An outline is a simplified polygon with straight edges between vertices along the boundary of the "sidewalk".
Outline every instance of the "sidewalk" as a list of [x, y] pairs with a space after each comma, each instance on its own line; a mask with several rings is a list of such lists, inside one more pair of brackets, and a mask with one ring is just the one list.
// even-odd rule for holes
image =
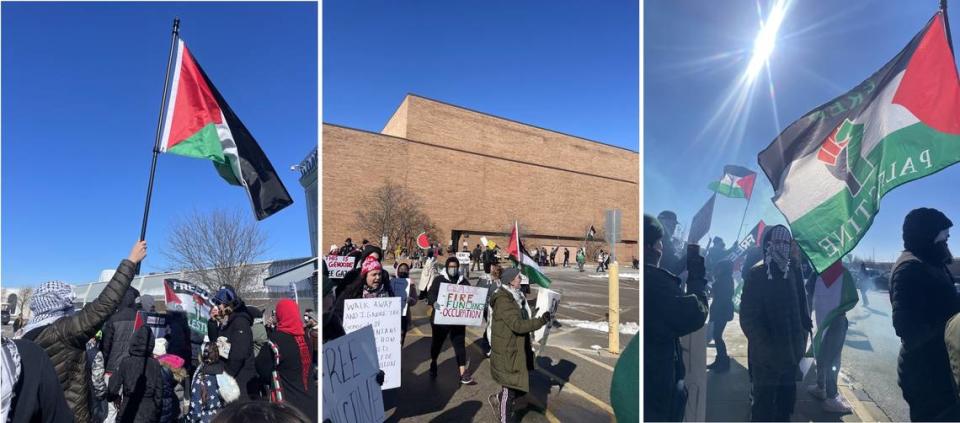
[[[747, 371], [747, 341], [739, 326], [739, 316], [735, 314], [734, 320], [728, 323], [724, 332], [724, 337], [731, 360], [731, 370], [721, 375], [707, 371], [707, 388], [706, 421], [749, 421], [750, 413], [750, 383]], [[853, 408], [853, 413], [844, 415], [824, 412], [819, 401], [806, 392], [806, 385], [815, 384], [815, 364], [807, 373], [804, 381], [797, 386], [797, 400], [793, 417], [793, 421], [857, 422], [862, 421], [891, 421], [870, 398], [866, 393], [852, 386], [841, 369], [839, 384], [839, 391]], [[707, 355], [707, 363], [713, 362], [716, 352], [712, 341], [708, 344]]]

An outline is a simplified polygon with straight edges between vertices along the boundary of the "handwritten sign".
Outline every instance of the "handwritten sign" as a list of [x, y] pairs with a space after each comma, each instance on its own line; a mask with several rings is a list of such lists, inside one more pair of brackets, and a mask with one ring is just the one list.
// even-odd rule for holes
[[346, 300], [344, 304], [344, 314], [343, 325], [345, 332], [350, 333], [368, 326], [372, 328], [376, 341], [376, 350], [380, 369], [385, 372], [385, 378], [382, 389], [393, 389], [401, 386], [401, 331], [400, 327], [401, 309], [401, 299], [397, 297]]
[[365, 327], [323, 344], [322, 360], [323, 380], [322, 395], [324, 420], [330, 419], [334, 423], [382, 423], [385, 419], [382, 392], [376, 380], [378, 371], [376, 345], [373, 328], [369, 326]]
[[[561, 297], [561, 293], [544, 288], [539, 288], [538, 291], [536, 303], [537, 312], [536, 317], [542, 316], [546, 311], [550, 311], [552, 317], [556, 319], [556, 313]], [[534, 341], [545, 345], [549, 333], [551, 324], [547, 324], [534, 332]]]
[[456, 252], [456, 257], [461, 265], [469, 265], [471, 264], [470, 253], [468, 252]]
[[483, 319], [483, 311], [486, 305], [487, 288], [464, 285], [457, 285], [449, 283], [441, 283], [437, 300], [439, 307], [436, 312], [434, 323], [438, 325], [454, 325], [481, 326]]
[[324, 257], [330, 273], [330, 279], [342, 279], [348, 271], [353, 269], [356, 257], [350, 256], [345, 256], [332, 255]]

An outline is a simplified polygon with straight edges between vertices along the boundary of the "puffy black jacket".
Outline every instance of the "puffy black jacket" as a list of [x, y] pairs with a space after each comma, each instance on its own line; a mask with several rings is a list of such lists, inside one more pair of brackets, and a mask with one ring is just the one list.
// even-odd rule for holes
[[73, 414], [66, 402], [51, 361], [41, 348], [31, 341], [24, 339], [11, 340], [15, 345], [19, 356], [21, 369], [18, 381], [14, 386], [14, 395], [9, 416], [11, 423], [65, 423], [74, 421]]
[[680, 279], [664, 269], [647, 265], [644, 271], [644, 361], [645, 365], [644, 380], [644, 418], [649, 421], [667, 421], [677, 418], [671, 414], [676, 401], [678, 373], [682, 368], [682, 359], [679, 347], [679, 338], [700, 329], [705, 323], [708, 313], [706, 294], [701, 289], [685, 293], [680, 290]]
[[226, 372], [238, 382], [242, 398], [246, 398], [250, 393], [258, 392], [259, 388], [256, 381], [256, 373], [253, 354], [252, 319], [245, 306], [242, 306], [230, 314], [225, 325], [219, 327], [219, 336], [226, 337], [231, 346], [226, 362]]
[[161, 365], [161, 378], [162, 384], [161, 405], [159, 419], [159, 423], [172, 423], [178, 421], [180, 412], [180, 406], [179, 401], [176, 395], [175, 390], [177, 383], [171, 370], [166, 367]]
[[[281, 359], [278, 366], [272, 348], [265, 344], [256, 358], [256, 368], [261, 380], [270, 381], [272, 371], [276, 370], [283, 390], [283, 400], [301, 411], [313, 422], [317, 422], [318, 381], [311, 365], [304, 368], [296, 338], [292, 335], [280, 332], [273, 332], [269, 334], [269, 340], [276, 345]], [[309, 337], [304, 337], [304, 342], [311, 348]], [[306, 375], [307, 382], [304, 386], [304, 375]]]
[[741, 296], [740, 313], [740, 325], [748, 341], [748, 361], [754, 385], [777, 385], [785, 373], [795, 371], [805, 351], [807, 336], [812, 324], [809, 317], [803, 280], [798, 269], [793, 267], [785, 279], [783, 272], [773, 271], [771, 280], [767, 273], [767, 266], [762, 263], [754, 266], [747, 272]]
[[892, 305], [892, 317], [894, 328], [902, 343], [898, 361], [898, 381], [910, 409], [911, 420], [927, 421], [940, 420], [949, 406], [957, 404], [957, 391], [952, 380], [949, 360], [944, 339], [947, 320], [960, 311], [960, 301], [950, 274], [945, 266], [931, 264], [919, 259], [909, 252], [904, 252], [898, 260], [891, 275], [889, 292]]
[[105, 362], [105, 371], [111, 373], [117, 371], [123, 358], [127, 357], [130, 344], [134, 331], [134, 324], [138, 308], [135, 299], [141, 295], [137, 289], [131, 287], [127, 290], [122, 299], [116, 313], [109, 318], [103, 328], [102, 346]]
[[161, 373], [161, 367], [158, 361], [151, 356], [154, 346], [154, 337], [150, 327], [142, 326], [134, 332], [129, 351], [129, 356], [124, 358], [120, 365], [119, 370], [110, 377], [107, 396], [109, 400], [115, 400], [122, 392], [122, 400], [117, 417], [117, 423], [150, 423], [159, 422], [163, 396], [163, 379]]
[[25, 337], [33, 340], [44, 349], [52, 361], [67, 402], [73, 412], [77, 422], [85, 423], [90, 421], [90, 412], [88, 408], [88, 393], [85, 370], [85, 345], [103, 327], [104, 323], [117, 308], [135, 274], [136, 264], [124, 259], [118, 267], [114, 276], [97, 298], [90, 302], [79, 312], [71, 316], [62, 318], [44, 328], [37, 334], [29, 334]]

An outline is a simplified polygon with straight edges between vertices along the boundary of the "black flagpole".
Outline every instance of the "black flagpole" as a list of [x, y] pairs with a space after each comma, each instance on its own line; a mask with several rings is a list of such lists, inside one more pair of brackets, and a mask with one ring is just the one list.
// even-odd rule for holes
[[943, 15], [944, 21], [945, 30], [947, 38], [948, 43], [952, 53], [954, 53], [954, 47], [953, 45], [949, 22], [947, 14], [947, 0], [940, 0], [940, 9]]
[[[179, 35], [179, 19], [177, 16], [173, 23], [171, 44], [169, 49], [167, 65], [166, 67], [160, 111], [158, 115], [158, 120], [149, 178], [148, 182], [142, 223], [139, 240], [141, 241], [145, 240], [148, 219], [151, 202], [153, 185], [163, 126], [164, 111], [167, 101], [170, 70]], [[136, 274], [139, 274], [141, 264], [137, 264]]]

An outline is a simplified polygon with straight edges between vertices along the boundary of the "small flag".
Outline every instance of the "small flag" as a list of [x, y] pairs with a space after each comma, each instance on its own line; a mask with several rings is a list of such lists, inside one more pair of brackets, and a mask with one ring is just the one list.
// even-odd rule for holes
[[526, 276], [531, 281], [545, 288], [549, 288], [551, 281], [541, 271], [535, 260], [527, 253], [519, 237], [518, 226], [515, 222], [515, 226], [512, 231], [508, 245], [507, 251], [511, 258], [517, 262], [522, 263], [521, 270], [522, 274]]
[[219, 174], [230, 184], [245, 187], [257, 219], [262, 220], [284, 208], [293, 202], [270, 162], [251, 134], [228, 105], [180, 39], [178, 44], [169, 100], [165, 108], [160, 151], [191, 157], [211, 160]]
[[587, 237], [588, 240], [592, 240], [595, 237], [596, 233], [595, 227], [592, 224], [588, 232]]
[[854, 278], [850, 272], [843, 266], [842, 261], [838, 261], [820, 274], [816, 281], [814, 297], [815, 301], [814, 305], [816, 321], [816, 331], [812, 344], [812, 351], [814, 356], [818, 355], [824, 334], [835, 320], [854, 307], [858, 303], [859, 298]]
[[756, 178], [756, 173], [743, 167], [732, 165], [727, 165], [724, 169], [724, 174], [720, 181], [711, 182], [708, 188], [717, 193], [724, 196], [734, 198], [743, 198], [750, 199]]
[[716, 195], [712, 195], [710, 198], [694, 216], [691, 224], [687, 244], [696, 244], [702, 237], [706, 235], [710, 228], [712, 219], [712, 215], [715, 201]]
[[943, 12], [938, 12], [898, 55], [854, 89], [808, 113], [785, 129], [758, 157], [759, 163], [775, 191], [773, 202], [788, 221], [795, 238], [818, 272], [823, 272], [853, 249], [867, 232], [879, 210], [880, 200], [887, 192], [903, 184], [932, 174], [960, 161], [960, 82], [945, 26], [946, 20]]

